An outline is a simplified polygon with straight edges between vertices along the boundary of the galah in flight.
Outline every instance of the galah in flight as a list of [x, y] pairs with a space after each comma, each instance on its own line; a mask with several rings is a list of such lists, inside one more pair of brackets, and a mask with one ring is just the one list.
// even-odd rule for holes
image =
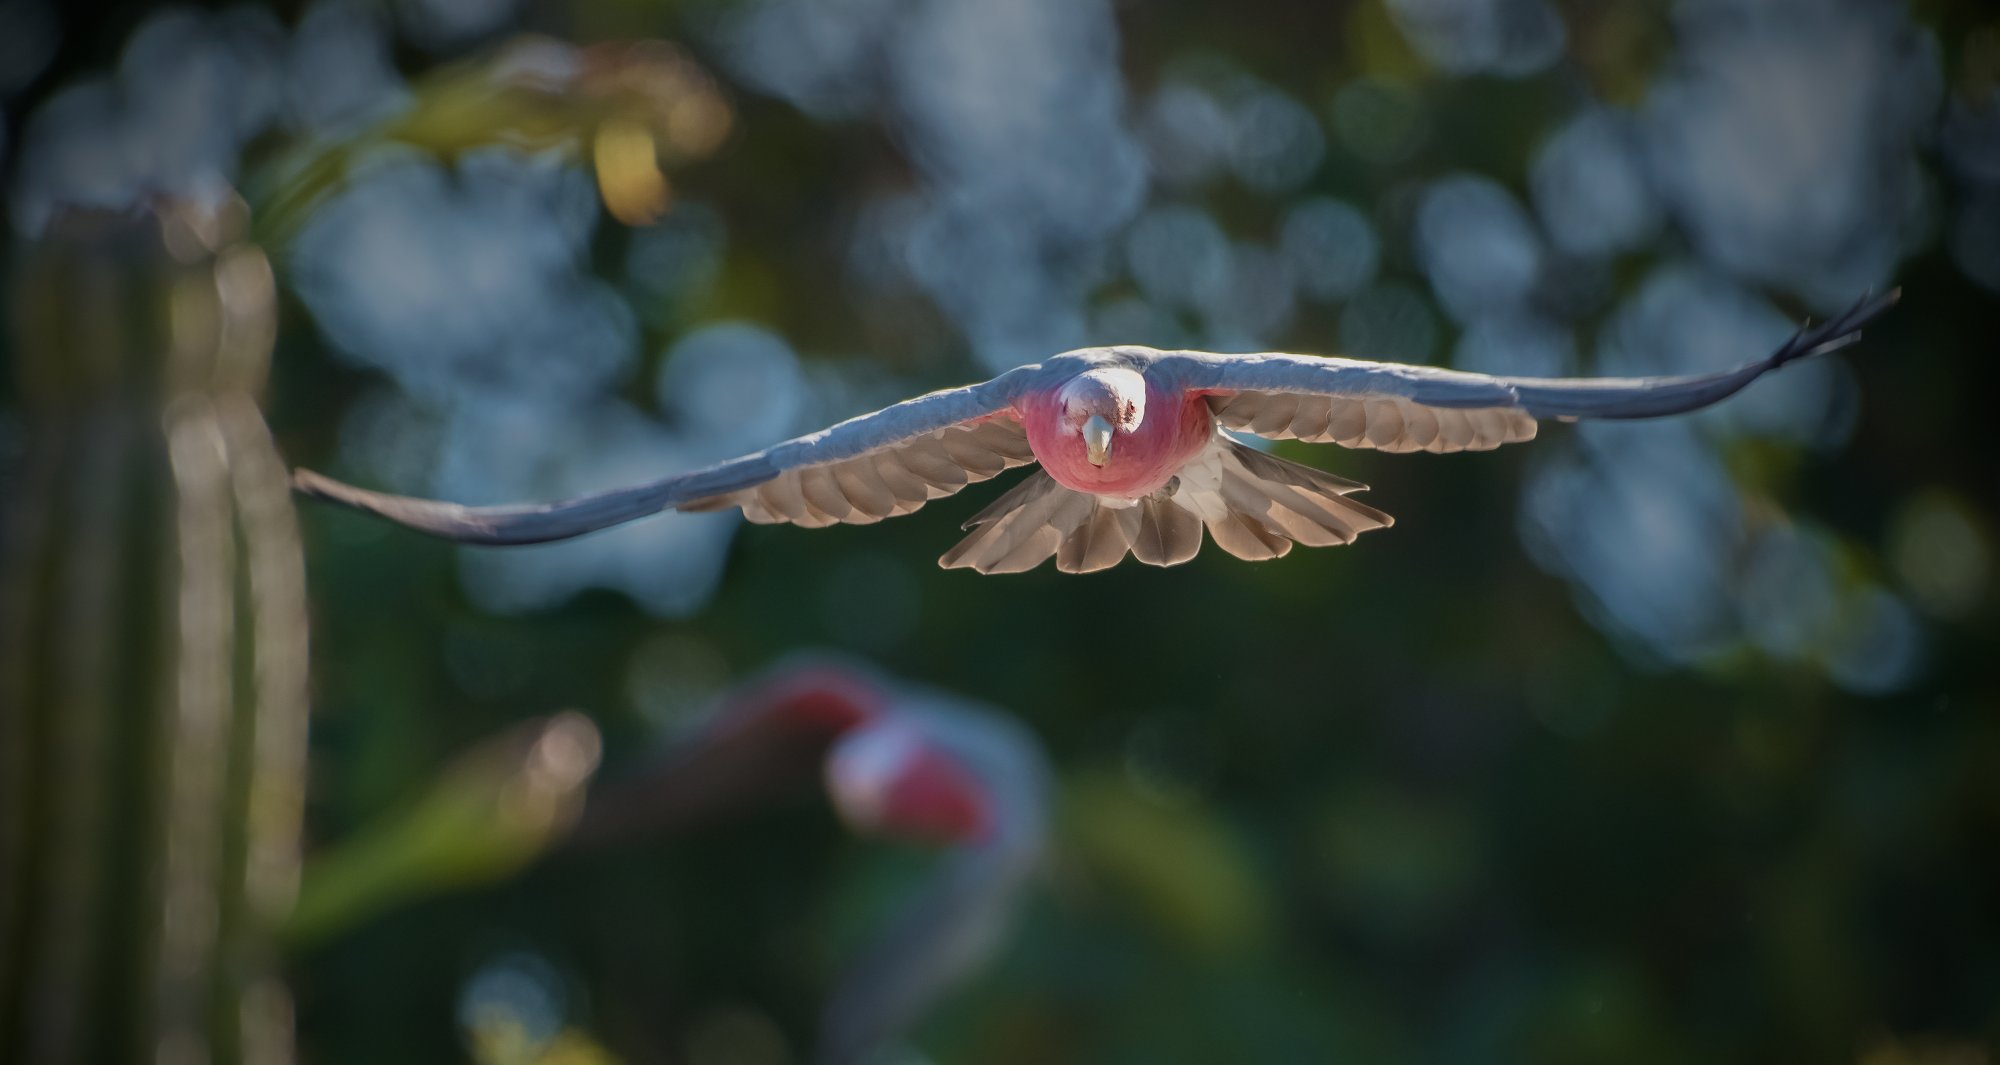
[[1248, 561], [1282, 557], [1296, 543], [1317, 547], [1351, 542], [1360, 533], [1392, 524], [1391, 516], [1348, 497], [1366, 485], [1248, 447], [1225, 431], [1394, 452], [1486, 450], [1535, 437], [1538, 420], [1637, 419], [1691, 412], [1716, 403], [1784, 364], [1844, 346], [1898, 298], [1893, 291], [1796, 335], [1768, 357], [1728, 371], [1701, 375], [1622, 378], [1540, 378], [1496, 376], [1411, 365], [1289, 354], [1220, 354], [1123, 346], [1078, 349], [974, 385], [933, 392], [719, 465], [631, 487], [548, 504], [475, 507], [368, 492], [300, 469], [296, 488], [447, 539], [480, 544], [522, 544], [566, 539], [667, 510], [690, 512], [740, 508], [749, 521], [818, 527], [900, 516], [1016, 466], [1038, 463], [1042, 467], [964, 523], [971, 533], [939, 560], [942, 566], [995, 574], [1027, 571], [1053, 556], [1062, 572], [1090, 572], [1115, 566], [1129, 554], [1150, 565], [1173, 566], [1195, 557], [1206, 533], [1226, 552]]

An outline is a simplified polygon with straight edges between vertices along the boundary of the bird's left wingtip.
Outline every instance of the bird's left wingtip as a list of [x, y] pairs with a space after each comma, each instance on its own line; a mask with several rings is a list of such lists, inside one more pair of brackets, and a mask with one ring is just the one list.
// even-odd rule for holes
[[354, 509], [396, 518], [387, 505], [403, 501], [399, 498], [365, 490], [304, 468], [299, 468], [292, 471], [291, 482], [293, 490], [306, 497], [335, 503]]
[[309, 469], [301, 467], [292, 471], [290, 480], [293, 489], [303, 495], [316, 498], [327, 498], [334, 494], [331, 489], [338, 484]]
[[454, 504], [374, 492], [345, 483], [304, 468], [293, 470], [291, 481], [293, 489], [301, 495], [383, 518], [412, 529], [432, 535], [467, 542], [501, 542], [487, 520], [483, 521], [469, 508]]

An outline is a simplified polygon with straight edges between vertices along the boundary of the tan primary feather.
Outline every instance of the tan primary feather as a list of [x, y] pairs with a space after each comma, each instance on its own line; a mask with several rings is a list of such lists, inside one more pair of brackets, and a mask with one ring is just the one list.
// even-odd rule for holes
[[792, 469], [752, 487], [681, 504], [681, 511], [710, 511], [740, 505], [747, 519], [760, 524], [791, 523], [814, 528], [838, 523], [867, 524], [916, 511], [927, 502], [1035, 460], [1020, 424], [1009, 416], [938, 430], [915, 439], [838, 462]]
[[1338, 397], [1255, 391], [1245, 391], [1211, 398], [1211, 407], [1224, 427], [1274, 439], [1289, 439], [1387, 451], [1444, 453], [1492, 448], [1533, 439], [1538, 428], [1535, 418], [1523, 409], [1495, 407], [1467, 409], [1429, 406], [1398, 396]]

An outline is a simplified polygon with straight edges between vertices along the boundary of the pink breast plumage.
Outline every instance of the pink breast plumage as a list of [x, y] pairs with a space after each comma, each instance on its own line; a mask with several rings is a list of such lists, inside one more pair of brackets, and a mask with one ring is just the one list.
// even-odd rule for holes
[[1059, 484], [1076, 491], [1137, 500], [1164, 486], [1187, 462], [1206, 447], [1215, 430], [1215, 419], [1203, 396], [1163, 392], [1148, 385], [1145, 417], [1134, 430], [1115, 434], [1109, 460], [1102, 468], [1089, 463], [1081, 434], [1064, 425], [1061, 405], [1054, 392], [1028, 397], [1015, 405], [1036, 459]]

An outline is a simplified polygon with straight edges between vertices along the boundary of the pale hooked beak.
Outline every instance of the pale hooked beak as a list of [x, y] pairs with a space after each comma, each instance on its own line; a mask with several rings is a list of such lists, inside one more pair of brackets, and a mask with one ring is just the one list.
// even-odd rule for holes
[[1113, 432], [1113, 428], [1110, 422], [1101, 415], [1093, 415], [1083, 424], [1082, 431], [1088, 460], [1093, 466], [1102, 467], [1109, 461]]

